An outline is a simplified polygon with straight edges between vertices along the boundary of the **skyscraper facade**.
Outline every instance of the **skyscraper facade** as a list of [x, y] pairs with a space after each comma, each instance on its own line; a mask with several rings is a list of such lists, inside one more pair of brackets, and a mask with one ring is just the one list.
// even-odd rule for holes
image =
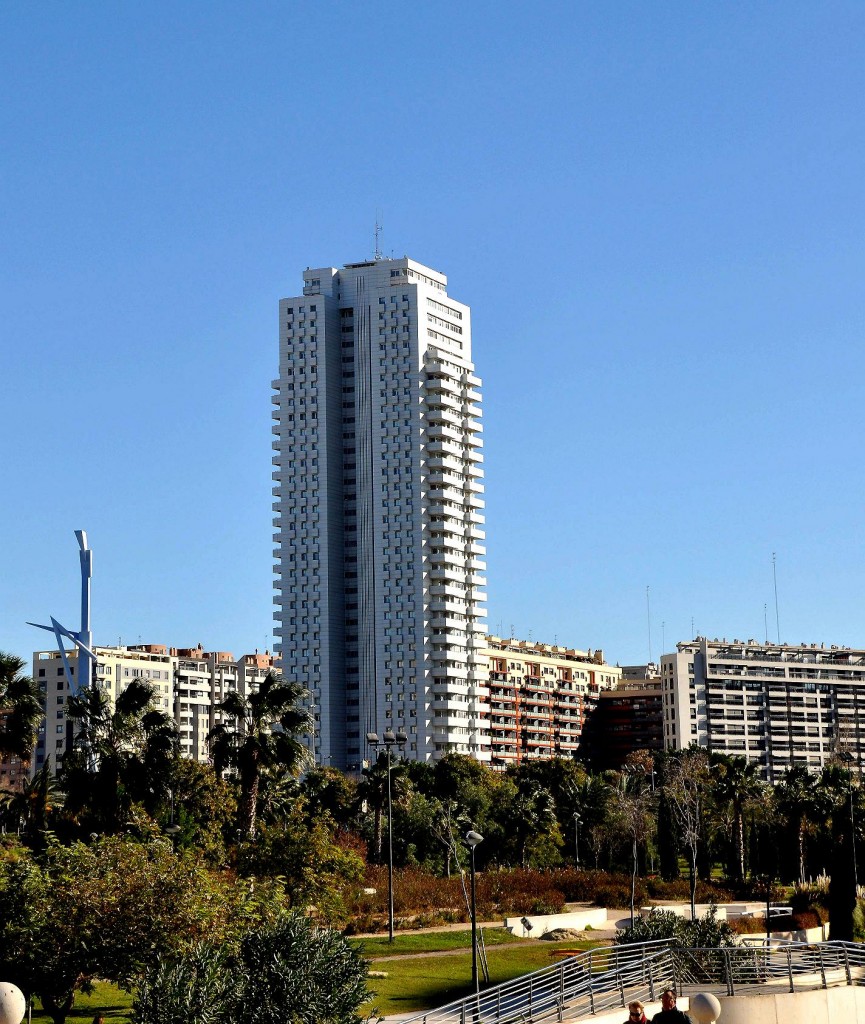
[[284, 675], [308, 686], [314, 703], [315, 735], [310, 737], [317, 763], [351, 768], [370, 755], [366, 733], [406, 732], [405, 757], [431, 761], [452, 750], [489, 760], [488, 675], [484, 653], [485, 615], [480, 385], [472, 364], [470, 308], [448, 296], [445, 276], [406, 257], [305, 271], [302, 295], [279, 302], [279, 377], [274, 382], [276, 634]]

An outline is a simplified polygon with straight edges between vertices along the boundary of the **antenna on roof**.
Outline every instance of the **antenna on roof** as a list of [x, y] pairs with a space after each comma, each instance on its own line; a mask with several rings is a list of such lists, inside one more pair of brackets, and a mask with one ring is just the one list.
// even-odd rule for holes
[[648, 635], [649, 663], [653, 662], [652, 653], [652, 640], [651, 617], [650, 594], [650, 586], [646, 585], [646, 599], [647, 615]]
[[382, 230], [382, 226], [380, 222], [380, 212], [376, 209], [376, 216], [374, 234], [374, 260], [380, 260], [383, 258], [379, 242], [379, 237]]

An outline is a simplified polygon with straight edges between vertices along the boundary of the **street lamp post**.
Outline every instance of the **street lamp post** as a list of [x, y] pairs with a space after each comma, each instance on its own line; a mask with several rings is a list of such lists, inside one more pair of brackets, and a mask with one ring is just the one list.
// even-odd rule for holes
[[387, 803], [388, 825], [388, 907], [389, 941], [394, 942], [394, 893], [393, 884], [392, 805], [391, 778], [391, 749], [394, 745], [403, 747], [408, 739], [406, 733], [401, 730], [395, 734], [391, 729], [385, 731], [381, 739], [375, 731], [367, 733], [367, 742], [374, 747], [384, 745], [387, 758]]
[[580, 864], [579, 857], [579, 824], [581, 820], [581, 817], [578, 812], [574, 812], [573, 816], [575, 828], [575, 860], [577, 869], [579, 869]]
[[175, 823], [175, 812], [174, 793], [173, 789], [169, 789], [170, 803], [170, 823], [165, 827], [164, 831], [171, 841], [172, 850], [176, 849], [175, 841], [177, 836], [181, 830], [181, 826]]
[[472, 985], [476, 995], [479, 991], [478, 958], [477, 925], [475, 872], [475, 847], [483, 841], [483, 836], [474, 831], [469, 831], [465, 837], [470, 849], [470, 874], [471, 896], [471, 923], [472, 945]]

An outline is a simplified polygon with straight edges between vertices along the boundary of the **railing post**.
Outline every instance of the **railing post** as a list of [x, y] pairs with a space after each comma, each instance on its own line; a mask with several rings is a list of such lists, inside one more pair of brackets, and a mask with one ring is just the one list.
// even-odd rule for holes
[[591, 950], [589, 950], [588, 957], [588, 988], [591, 1012], [593, 1015], [595, 1012], [595, 1004], [593, 984], [593, 974], [592, 967], [593, 959]]
[[563, 1022], [564, 998], [565, 987], [564, 982], [564, 965], [562, 965], [562, 969], [559, 973], [559, 988], [558, 1011], [558, 1018], [559, 1022]]
[[460, 1012], [460, 1016], [461, 1024], [466, 1024], [466, 1004], [464, 1000], [461, 1005]]
[[850, 966], [848, 949], [846, 943], [843, 947], [846, 981], [849, 987], [852, 983], [852, 979]]
[[619, 951], [617, 946], [615, 953], [615, 958], [614, 963], [620, 994], [621, 1003], [622, 1007], [625, 1007], [625, 996], [623, 983], [619, 963]]
[[792, 962], [792, 953], [789, 945], [786, 950], [790, 991], [792, 994], [794, 991], [794, 980]]
[[497, 991], [496, 1021], [501, 1020], [501, 986], [498, 986]]
[[648, 964], [648, 976], [650, 997], [651, 1001], [655, 1001], [655, 990], [654, 967], [654, 959], [649, 957]]
[[726, 985], [727, 985], [727, 995], [732, 997], [735, 993], [733, 979], [733, 973], [731, 963], [730, 950], [726, 948], [722, 950], [723, 956]]
[[823, 989], [827, 988], [825, 969], [823, 958], [822, 945], [817, 945], [819, 963]]

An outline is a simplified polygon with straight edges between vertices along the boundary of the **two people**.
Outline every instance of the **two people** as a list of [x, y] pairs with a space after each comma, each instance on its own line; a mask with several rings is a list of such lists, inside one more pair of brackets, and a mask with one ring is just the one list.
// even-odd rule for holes
[[[690, 1017], [676, 1007], [676, 995], [673, 989], [666, 989], [662, 994], [662, 1009], [653, 1016], [651, 1024], [692, 1024]], [[633, 1001], [628, 1004], [629, 1016], [625, 1024], [648, 1024], [643, 1003], [639, 1001]]]

